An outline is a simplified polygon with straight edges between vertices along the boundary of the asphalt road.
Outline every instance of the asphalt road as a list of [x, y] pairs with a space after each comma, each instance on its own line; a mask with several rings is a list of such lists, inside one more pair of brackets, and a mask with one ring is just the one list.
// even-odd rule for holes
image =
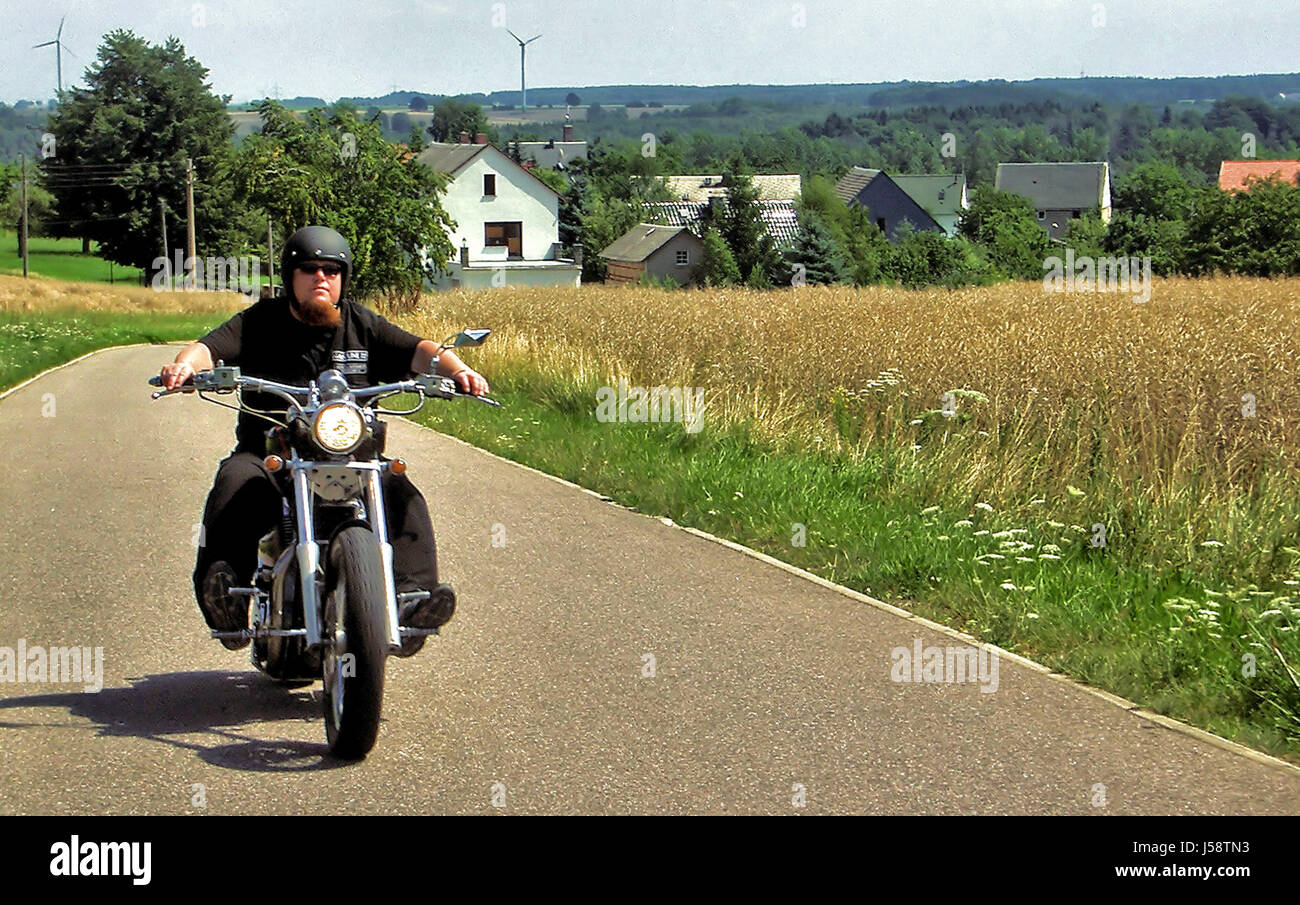
[[87, 694], [78, 683], [0, 682], [0, 813], [82, 814], [725, 813], [1300, 814], [1300, 773], [1173, 730], [1005, 657], [1000, 660], [996, 691], [985, 693], [978, 682], [892, 682], [894, 648], [961, 643], [934, 630], [750, 556], [617, 506], [422, 428], [399, 422], [390, 429], [389, 454], [402, 454], [433, 509], [443, 574], [459, 591], [456, 619], [415, 658], [390, 660], [380, 741], [364, 763], [338, 763], [327, 755], [317, 689], [283, 690], [207, 636], [190, 590], [196, 524], [216, 463], [231, 447], [234, 413], [186, 396], [151, 401], [145, 380], [173, 355], [161, 347], [106, 351], [45, 376], [0, 401], [7, 442], [0, 446], [0, 647], [103, 647], [103, 690]]

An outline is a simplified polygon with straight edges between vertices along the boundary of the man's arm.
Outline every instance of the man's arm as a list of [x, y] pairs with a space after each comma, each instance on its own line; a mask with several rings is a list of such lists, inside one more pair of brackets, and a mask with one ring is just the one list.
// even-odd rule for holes
[[429, 340], [422, 340], [416, 348], [411, 364], [411, 371], [420, 374], [429, 373], [436, 360], [436, 372], [438, 376], [450, 377], [455, 381], [462, 392], [481, 395], [489, 391], [489, 384], [479, 373], [470, 368], [450, 349], [438, 354], [439, 344]]
[[213, 362], [209, 348], [203, 342], [195, 342], [188, 345], [178, 353], [174, 362], [164, 366], [159, 374], [165, 389], [174, 389], [198, 372], [213, 369]]

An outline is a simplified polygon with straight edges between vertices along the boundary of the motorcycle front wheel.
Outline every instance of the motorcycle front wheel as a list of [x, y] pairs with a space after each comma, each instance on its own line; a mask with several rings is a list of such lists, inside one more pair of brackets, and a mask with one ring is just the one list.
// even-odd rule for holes
[[386, 609], [381, 552], [376, 536], [364, 526], [354, 525], [340, 530], [329, 547], [324, 619], [326, 639], [323, 658], [324, 712], [327, 739], [331, 753], [340, 758], [363, 759], [376, 743], [381, 715], [385, 667], [388, 650]]

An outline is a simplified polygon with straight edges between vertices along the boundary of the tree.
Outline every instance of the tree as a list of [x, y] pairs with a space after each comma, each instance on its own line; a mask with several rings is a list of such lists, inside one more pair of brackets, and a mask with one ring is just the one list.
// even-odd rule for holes
[[843, 252], [820, 217], [812, 214], [802, 218], [793, 246], [786, 254], [786, 272], [782, 274], [784, 284], [790, 284], [792, 279], [801, 275], [806, 284], [828, 284], [848, 282], [850, 269]]
[[431, 122], [427, 130], [436, 142], [456, 142], [461, 131], [466, 132], [472, 141], [478, 133], [485, 133], [490, 143], [496, 145], [500, 139], [495, 129], [489, 125], [486, 115], [478, 104], [457, 101], [453, 98], [444, 98], [434, 108]]
[[727, 201], [719, 231], [730, 249], [744, 279], [758, 284], [771, 281], [780, 263], [775, 244], [766, 227], [759, 202], [759, 191], [750, 178], [733, 164], [733, 169], [723, 177], [727, 188]]
[[1207, 188], [1188, 223], [1186, 242], [1186, 267], [1194, 276], [1219, 272], [1268, 277], [1300, 274], [1300, 188], [1275, 176], [1267, 181], [1248, 180], [1249, 191], [1228, 192]]
[[1134, 167], [1127, 175], [1117, 181], [1112, 202], [1116, 209], [1142, 215], [1158, 220], [1185, 220], [1190, 213], [1193, 205], [1194, 190], [1176, 166], [1161, 162], [1147, 162]]
[[1048, 233], [1038, 224], [1034, 209], [1028, 199], [1008, 192], [999, 191], [987, 186], [977, 186], [971, 193], [970, 206], [960, 217], [959, 232], [986, 248], [990, 263], [1003, 275], [1015, 279], [1040, 279], [1043, 272], [1042, 263], [1052, 247]]
[[261, 132], [245, 139], [234, 170], [235, 184], [243, 198], [272, 218], [279, 237], [310, 223], [332, 227], [348, 239], [353, 251], [356, 273], [349, 292], [358, 298], [386, 291], [408, 292], [419, 289], [425, 276], [431, 279], [444, 270], [454, 251], [448, 236], [449, 219], [436, 196], [448, 181], [385, 140], [377, 124], [361, 120], [349, 112], [335, 112], [326, 117], [320, 109], [310, 111], [304, 121], [297, 119], [275, 101], [263, 101], [257, 108], [265, 123]]
[[414, 95], [411, 99], [408, 106], [409, 110], [413, 112], [426, 112], [428, 109], [428, 102], [422, 95]]
[[710, 228], [705, 231], [703, 238], [703, 248], [698, 262], [692, 272], [692, 280], [698, 285], [706, 287], [723, 287], [735, 285], [741, 282], [741, 272], [727, 244], [717, 230]]
[[566, 95], [565, 103], [570, 106], [581, 106], [581, 101], [580, 96], [573, 92], [571, 92]]
[[109, 32], [85, 76], [88, 88], [65, 92], [65, 102], [49, 120], [49, 130], [55, 137], [55, 156], [43, 162], [44, 182], [55, 198], [63, 234], [97, 240], [101, 255], [120, 264], [148, 269], [161, 250], [159, 202], [169, 210], [169, 238], [174, 248], [184, 248], [186, 157], [193, 160], [196, 233], [198, 247], [234, 254], [247, 236], [229, 181], [233, 128], [225, 110], [226, 99], [213, 95], [205, 82], [208, 70], [187, 54], [175, 37], [160, 46], [151, 45], [127, 30]]

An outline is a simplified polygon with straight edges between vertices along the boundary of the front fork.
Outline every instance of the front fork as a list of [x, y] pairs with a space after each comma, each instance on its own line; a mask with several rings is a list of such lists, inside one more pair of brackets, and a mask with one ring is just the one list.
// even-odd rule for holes
[[[322, 558], [321, 543], [316, 542], [309, 471], [319, 467], [315, 463], [298, 461], [292, 464], [294, 500], [299, 542], [296, 546], [295, 553], [299, 567], [305, 627], [308, 646], [314, 648], [334, 641], [323, 635], [321, 591], [324, 583], [316, 577]], [[368, 524], [378, 540], [382, 560], [389, 649], [398, 650], [401, 645], [397, 597], [395, 589], [393, 552], [387, 537], [386, 518], [381, 481], [384, 464], [369, 462], [354, 462], [323, 467], [342, 468], [364, 472], [362, 492]]]

